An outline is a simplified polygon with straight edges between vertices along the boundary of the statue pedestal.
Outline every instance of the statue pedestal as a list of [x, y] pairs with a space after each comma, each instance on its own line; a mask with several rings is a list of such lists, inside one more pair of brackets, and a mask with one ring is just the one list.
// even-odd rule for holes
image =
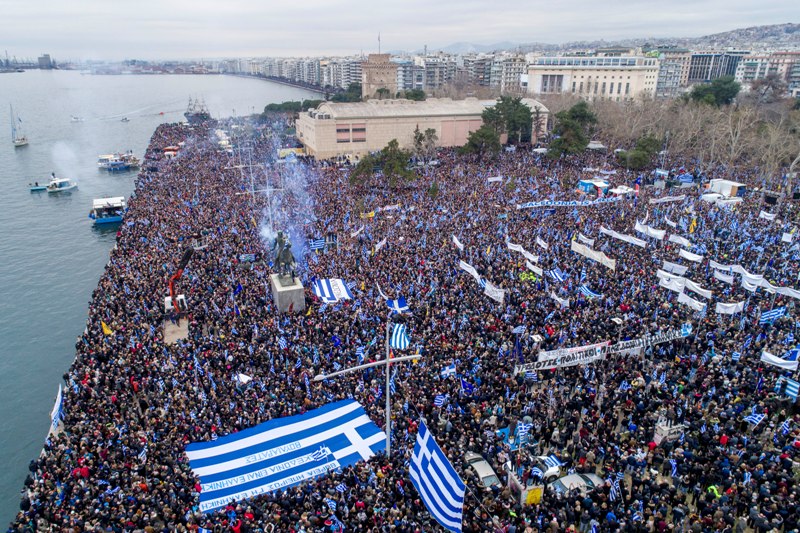
[[305, 310], [305, 301], [303, 285], [297, 276], [293, 282], [291, 276], [281, 276], [273, 273], [270, 277], [270, 281], [274, 302], [279, 312], [283, 313], [288, 312], [291, 307], [292, 312], [299, 312]]

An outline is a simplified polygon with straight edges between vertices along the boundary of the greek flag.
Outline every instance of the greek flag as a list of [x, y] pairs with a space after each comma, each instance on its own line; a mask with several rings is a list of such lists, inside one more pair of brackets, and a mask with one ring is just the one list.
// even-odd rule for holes
[[284, 338], [283, 336], [279, 338], [278, 343], [279, 347], [283, 350], [286, 350], [288, 346], [288, 343], [285, 337]]
[[344, 483], [339, 483], [335, 488], [336, 491], [340, 493], [343, 493], [347, 491], [347, 487], [346, 486]]
[[777, 380], [776, 385], [774, 391], [780, 394], [783, 386], [783, 382], [786, 381], [785, 389], [783, 390], [783, 394], [790, 397], [795, 401], [800, 393], [800, 384], [798, 381], [784, 377], [782, 377]]
[[609, 496], [611, 501], [614, 501], [620, 498], [621, 494], [621, 489], [619, 483], [619, 479], [612, 479], [610, 478], [606, 481], [610, 483], [610, 492]]
[[324, 501], [328, 507], [332, 512], [335, 512], [337, 508], [337, 505], [335, 501], [329, 498], [325, 498]]
[[563, 464], [555, 455], [551, 455], [549, 456], [544, 458], [543, 461], [544, 465], [549, 469], [549, 468], [558, 467], [562, 466]]
[[600, 298], [603, 296], [600, 294], [596, 293], [592, 291], [584, 284], [579, 287], [580, 292], [586, 296], [590, 298]]
[[146, 443], [145, 445], [138, 455], [138, 459], [143, 462], [146, 461], [147, 454], [148, 450], [148, 446]]
[[388, 306], [392, 312], [400, 314], [410, 312], [409, 306], [408, 306], [404, 297], [400, 296], [395, 300], [387, 300]]
[[671, 466], [671, 476], [673, 477], [677, 477], [678, 471], [677, 463], [674, 459], [670, 459], [669, 462]]
[[423, 502], [430, 513], [443, 528], [454, 532], [461, 532], [465, 486], [452, 466], [428, 430], [424, 422], [420, 422], [417, 438], [409, 470], [412, 483], [419, 493]]
[[741, 353], [739, 352], [734, 351], [732, 354], [732, 361], [737, 362], [741, 359]]
[[325, 240], [324, 238], [322, 239], [310, 239], [309, 242], [309, 246], [311, 250], [325, 249]]
[[434, 405], [437, 407], [441, 407], [445, 404], [446, 400], [446, 395], [444, 395], [440, 394], [435, 397], [434, 401]]
[[548, 275], [560, 283], [563, 283], [566, 279], [566, 275], [558, 268], [557, 268], [550, 270], [546, 271], [547, 276]]
[[314, 282], [313, 287], [314, 294], [318, 297], [325, 303], [334, 303], [340, 300], [347, 299], [353, 299], [353, 296], [350, 290], [344, 282], [340, 279], [319, 279]]
[[[353, 465], [360, 460], [366, 461], [376, 453], [385, 449], [386, 434], [369, 419], [361, 405], [352, 400], [342, 400], [299, 415], [275, 419], [213, 441], [192, 443], [186, 446], [186, 454], [195, 475], [201, 479], [200, 511], [207, 512], [224, 507], [232, 500], [241, 501], [262, 494], [293, 486], [325, 474], [330, 471]], [[325, 457], [320, 461], [319, 447], [326, 449]]]
[[448, 366], [447, 366], [442, 370], [440, 374], [442, 378], [445, 378], [449, 376], [455, 376], [456, 372], [456, 365], [457, 364], [453, 363]]
[[759, 323], [762, 324], [770, 323], [775, 320], [785, 315], [786, 309], [785, 307], [779, 307], [762, 313], [759, 319]]
[[522, 325], [515, 327], [512, 331], [513, 334], [518, 335], [520, 334], [524, 334], [526, 330], [526, 326], [525, 325]]
[[791, 420], [787, 419], [782, 423], [781, 428], [781, 432], [784, 436], [790, 432], [790, 421]]
[[525, 423], [520, 422], [517, 427], [518, 429], [518, 434], [521, 438], [522, 437], [528, 434], [533, 425], [532, 423], [525, 424]]
[[764, 414], [750, 414], [752, 415], [745, 416], [744, 419], [748, 422], [756, 426], [762, 422], [766, 417], [768, 415]]
[[633, 387], [626, 381], [628, 380], [625, 380], [620, 384], [619, 389], [621, 391], [627, 391], [631, 389]]
[[752, 475], [752, 473], [745, 471], [743, 474], [743, 483], [746, 485], [750, 483]]
[[361, 363], [363, 362], [365, 356], [364, 354], [364, 350], [365, 350], [363, 346], [360, 346], [356, 348], [356, 354], [358, 362]]
[[51, 412], [51, 424], [53, 431], [57, 428], [59, 421], [64, 417], [63, 408], [63, 394], [61, 385], [59, 383], [59, 387], [56, 399], [53, 408]]
[[749, 348], [752, 343], [753, 340], [752, 335], [748, 335], [744, 340], [742, 348], [745, 349]]
[[406, 326], [403, 324], [395, 324], [390, 340], [390, 347], [396, 349], [400, 350], [404, 350], [408, 348], [410, 343], [410, 339], [406, 333]]

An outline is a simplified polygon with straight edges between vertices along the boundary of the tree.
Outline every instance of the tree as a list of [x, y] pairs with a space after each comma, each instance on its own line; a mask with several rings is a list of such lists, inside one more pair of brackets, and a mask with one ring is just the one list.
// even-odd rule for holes
[[689, 96], [693, 100], [699, 102], [717, 106], [728, 105], [735, 99], [741, 89], [741, 85], [737, 82], [733, 76], [724, 76], [714, 80], [709, 84], [698, 85], [694, 86]]
[[647, 134], [639, 139], [636, 144], [636, 150], [640, 151], [649, 156], [656, 154], [662, 146], [662, 140], [650, 134]]
[[524, 140], [530, 140], [531, 136], [532, 115], [529, 107], [523, 103], [520, 97], [501, 96], [493, 107], [487, 108], [483, 111], [482, 116], [484, 123], [490, 125], [500, 136], [504, 133], [508, 134], [509, 141], [513, 139], [516, 143], [520, 143]]
[[499, 110], [496, 106], [485, 108], [482, 115], [483, 124], [491, 128], [499, 137], [505, 130], [504, 119]]
[[370, 178], [379, 174], [383, 177], [390, 188], [394, 188], [403, 183], [413, 181], [416, 177], [415, 172], [408, 168], [410, 153], [400, 148], [397, 139], [392, 139], [378, 154], [370, 154], [361, 159], [351, 173], [349, 180], [352, 185], [362, 185]]
[[580, 154], [585, 150], [589, 142], [589, 137], [592, 131], [592, 127], [598, 120], [585, 101], [581, 101], [568, 110], [561, 111], [556, 114], [556, 123], [553, 131], [556, 138], [550, 143], [548, 155], [553, 158], [557, 158], [564, 154]]
[[426, 99], [426, 95], [424, 91], [420, 89], [409, 89], [402, 93], [403, 98], [410, 100], [419, 101], [423, 101]]
[[377, 94], [379, 100], [381, 100], [385, 97], [389, 96], [390, 92], [387, 88], [381, 87], [376, 90], [376, 96]]
[[756, 80], [750, 86], [751, 93], [755, 95], [759, 103], [765, 103], [777, 100], [783, 96], [787, 90], [787, 85], [783, 79], [776, 73], [770, 73], [764, 78]]
[[481, 160], [488, 155], [494, 156], [500, 151], [501, 145], [499, 135], [490, 125], [484, 124], [478, 129], [470, 133], [466, 144], [461, 149], [461, 153], [468, 153], [477, 154]]
[[640, 170], [648, 166], [651, 160], [651, 155], [644, 151], [636, 149], [633, 150], [617, 152], [617, 160], [619, 164], [624, 166], [629, 169]]
[[331, 97], [331, 101], [336, 102], [357, 102], [362, 100], [361, 94], [362, 90], [361, 83], [357, 82], [350, 83], [346, 91], [335, 94]]

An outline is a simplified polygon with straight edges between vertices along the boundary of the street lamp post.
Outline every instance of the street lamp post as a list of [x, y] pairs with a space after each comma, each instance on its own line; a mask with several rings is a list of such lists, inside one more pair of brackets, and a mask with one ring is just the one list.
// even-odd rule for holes
[[418, 359], [422, 356], [418, 354], [389, 359], [389, 334], [391, 321], [387, 322], [386, 353], [386, 359], [382, 361], [378, 361], [340, 370], [329, 374], [319, 374], [312, 379], [317, 382], [344, 374], [361, 370], [381, 365], [385, 365], [386, 369], [386, 387], [385, 391], [386, 399], [385, 411], [386, 421], [386, 448], [387, 458], [390, 458], [391, 446], [390, 442], [391, 436], [391, 401], [390, 397], [391, 393], [389, 372], [391, 363], [396, 363]]

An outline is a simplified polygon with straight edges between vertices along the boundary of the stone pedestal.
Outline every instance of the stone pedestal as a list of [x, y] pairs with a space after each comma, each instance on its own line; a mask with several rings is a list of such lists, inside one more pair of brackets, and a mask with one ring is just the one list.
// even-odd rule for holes
[[305, 310], [305, 304], [304, 289], [300, 279], [296, 277], [293, 282], [291, 276], [281, 276], [277, 274], [271, 274], [270, 280], [273, 297], [274, 302], [279, 312], [283, 313], [288, 311], [299, 312]]

